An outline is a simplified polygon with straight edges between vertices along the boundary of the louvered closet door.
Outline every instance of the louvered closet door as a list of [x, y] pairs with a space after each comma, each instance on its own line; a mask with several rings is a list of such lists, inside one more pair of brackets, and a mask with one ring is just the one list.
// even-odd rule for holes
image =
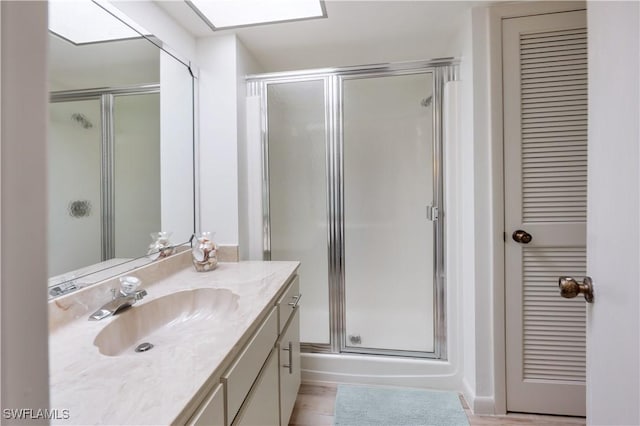
[[[577, 11], [503, 20], [503, 61], [505, 180], [506, 281], [507, 410], [512, 411], [585, 416], [585, 302], [582, 297], [569, 300], [559, 297], [558, 276], [568, 275], [582, 279], [586, 268], [587, 126], [587, 40], [585, 11]], [[532, 235], [531, 243], [517, 243], [511, 235], [517, 230], [523, 230]]]

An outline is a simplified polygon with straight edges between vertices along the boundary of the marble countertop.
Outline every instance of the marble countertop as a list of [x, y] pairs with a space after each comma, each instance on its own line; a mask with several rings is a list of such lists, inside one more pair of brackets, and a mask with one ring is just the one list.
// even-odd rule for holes
[[126, 352], [117, 356], [102, 355], [94, 344], [96, 335], [119, 316], [97, 321], [87, 321], [88, 316], [101, 305], [97, 300], [108, 301], [104, 298], [109, 292], [108, 285], [85, 293], [79, 292], [50, 301], [50, 320], [49, 356], [50, 362], [50, 408], [61, 412], [66, 409], [70, 418], [54, 420], [53, 424], [85, 424], [152, 425], [167, 424], [177, 421], [194, 396], [212, 385], [211, 381], [222, 373], [221, 369], [240, 351], [242, 342], [253, 332], [258, 320], [273, 306], [284, 285], [296, 272], [299, 262], [242, 262], [238, 263], [220, 263], [217, 270], [198, 274], [193, 267], [183, 264], [180, 270], [147, 283], [142, 282], [149, 295], [131, 309], [177, 291], [204, 288], [225, 288], [237, 295], [238, 306], [224, 321], [224, 329], [190, 336], [181, 336], [180, 344], [161, 346], [144, 353]]

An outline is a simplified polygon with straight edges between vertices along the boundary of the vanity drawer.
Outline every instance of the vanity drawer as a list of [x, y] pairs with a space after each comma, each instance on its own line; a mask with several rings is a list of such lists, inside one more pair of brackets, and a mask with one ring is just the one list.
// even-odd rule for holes
[[187, 424], [189, 426], [221, 426], [225, 425], [224, 416], [224, 396], [222, 384], [219, 384], [203, 402], [191, 418]]
[[233, 421], [260, 371], [274, 346], [278, 333], [278, 318], [275, 307], [274, 308], [234, 363], [223, 376], [221, 380], [225, 387], [225, 391], [227, 412], [227, 425]]
[[300, 290], [299, 277], [297, 274], [277, 304], [279, 313], [279, 323], [278, 332], [281, 333], [284, 329], [289, 319], [298, 306], [301, 297]]
[[278, 353], [273, 349], [262, 371], [237, 417], [232, 426], [279, 426], [280, 422], [279, 408], [278, 381]]

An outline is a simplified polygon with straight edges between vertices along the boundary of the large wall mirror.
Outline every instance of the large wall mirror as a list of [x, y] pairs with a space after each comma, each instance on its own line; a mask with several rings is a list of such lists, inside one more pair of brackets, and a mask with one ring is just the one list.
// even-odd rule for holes
[[186, 243], [194, 231], [194, 185], [193, 78], [189, 67], [157, 46], [157, 40], [125, 17], [116, 18], [117, 10], [107, 10], [105, 5], [90, 1], [76, 2], [53, 1], [49, 8], [49, 84], [50, 88], [48, 152], [49, 212], [48, 226], [49, 296], [53, 297], [82, 288], [152, 261], [159, 256], [149, 252], [153, 232], [171, 232], [170, 241], [176, 246]]

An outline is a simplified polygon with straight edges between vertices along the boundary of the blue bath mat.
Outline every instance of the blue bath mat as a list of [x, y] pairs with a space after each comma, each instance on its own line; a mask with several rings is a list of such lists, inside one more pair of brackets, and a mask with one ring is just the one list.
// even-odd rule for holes
[[402, 425], [421, 426], [470, 426], [458, 396], [455, 392], [432, 391], [417, 389], [339, 385], [336, 400], [334, 425], [339, 426], [398, 426]]

